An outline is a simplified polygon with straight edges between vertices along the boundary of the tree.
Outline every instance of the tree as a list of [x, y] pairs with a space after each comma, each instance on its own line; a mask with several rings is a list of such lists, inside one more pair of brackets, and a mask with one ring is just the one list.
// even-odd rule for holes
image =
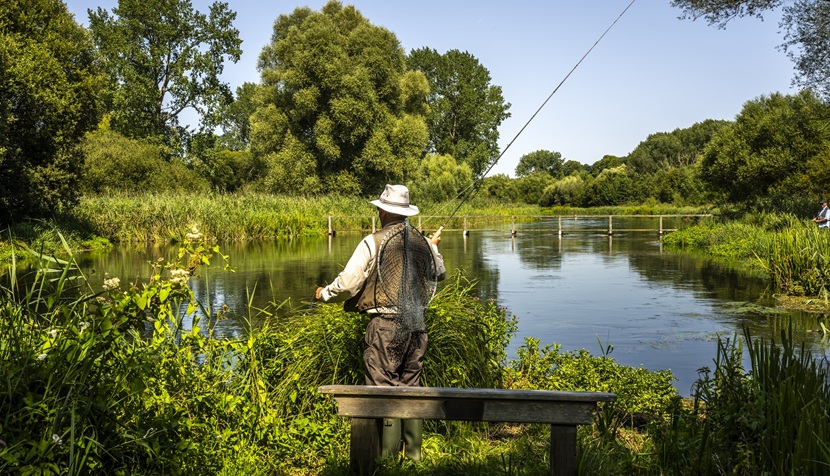
[[633, 172], [641, 174], [653, 174], [661, 169], [694, 165], [705, 147], [717, 131], [728, 123], [727, 121], [705, 120], [688, 128], [676, 129], [670, 133], [660, 132], [649, 135], [646, 140], [642, 142], [627, 156], [623, 160]]
[[104, 193], [122, 191], [134, 192], [191, 191], [203, 192], [208, 190], [207, 181], [196, 173], [178, 162], [165, 160], [165, 151], [162, 146], [138, 139], [131, 139], [111, 130], [104, 128], [88, 134], [82, 143], [85, 157], [84, 170], [81, 187], [85, 193]]
[[423, 161], [409, 188], [419, 200], [428, 200], [434, 202], [450, 200], [457, 197], [464, 191], [473, 185], [473, 177], [469, 166], [464, 163], [458, 164], [452, 156], [428, 154]]
[[561, 205], [580, 206], [584, 198], [586, 184], [581, 177], [574, 175], [570, 175], [553, 183], [545, 188], [540, 201], [540, 205], [545, 206]]
[[701, 163], [701, 177], [713, 191], [720, 193], [730, 202], [750, 205], [756, 209], [786, 210], [798, 197], [815, 199], [827, 193], [825, 187], [830, 181], [830, 171], [827, 166], [830, 160], [830, 130], [827, 119], [830, 107], [822, 102], [811, 92], [804, 91], [794, 96], [772, 95], [747, 102], [733, 124], [722, 129], [706, 148]]
[[330, 1], [317, 13], [306, 7], [295, 9], [291, 15], [280, 15], [274, 25], [273, 41], [263, 49], [259, 61], [262, 83], [256, 95], [257, 108], [251, 119], [251, 149], [253, 154], [269, 165], [263, 185], [273, 191], [291, 193], [313, 193], [330, 191], [372, 194], [379, 193], [385, 183], [404, 182], [417, 168], [428, 137], [423, 114], [428, 85], [422, 73], [406, 71], [404, 53], [395, 35], [386, 29], [373, 25], [352, 6], [343, 7], [339, 2]]
[[0, 3], [0, 224], [7, 225], [23, 217], [41, 217], [65, 211], [75, 203], [78, 195], [77, 179], [82, 160], [78, 144], [86, 132], [94, 128], [99, 118], [96, 100], [103, 78], [96, 64], [93, 45], [86, 30], [76, 23], [64, 3], [58, 0], [29, 0], [24, 2], [14, 1]]
[[427, 99], [429, 106], [427, 120], [430, 141], [428, 151], [440, 154], [448, 154], [469, 165], [477, 177], [481, 176], [498, 157], [498, 128], [509, 115], [510, 104], [504, 101], [501, 87], [490, 84], [490, 73], [474, 56], [467, 52], [451, 50], [442, 55], [432, 48], [414, 49], [408, 57], [408, 68], [422, 71], [429, 81], [429, 95]]
[[219, 80], [226, 59], [237, 62], [241, 54], [239, 32], [232, 24], [237, 14], [228, 9], [228, 3], [214, 2], [210, 7], [210, 14], [206, 15], [194, 10], [189, 0], [120, 0], [111, 13], [99, 7], [96, 13], [89, 9], [90, 27], [95, 44], [103, 59], [111, 81], [111, 93], [107, 102], [112, 115], [111, 125], [114, 130], [129, 137], [150, 139], [162, 142], [177, 151], [186, 140], [187, 130], [179, 124], [179, 116], [185, 109], [193, 108], [200, 114], [204, 127], [215, 126], [215, 112], [221, 103], [231, 101], [232, 95], [228, 86]]
[[582, 173], [587, 173], [585, 165], [580, 162], [573, 160], [567, 160], [562, 164], [561, 170], [562, 176], [566, 177], [572, 175]]
[[219, 141], [221, 145], [230, 150], [235, 151], [241, 151], [247, 149], [250, 143], [250, 118], [255, 111], [256, 105], [254, 97], [258, 86], [253, 83], [245, 82], [243, 85], [237, 88], [234, 100], [230, 103], [223, 106], [219, 115], [219, 123], [223, 131]]
[[623, 159], [619, 157], [611, 155], [604, 155], [603, 158], [588, 167], [592, 175], [596, 177], [605, 169], [618, 167], [623, 164]]
[[492, 198], [505, 203], [513, 203], [517, 201], [519, 196], [519, 191], [516, 186], [515, 181], [505, 174], [496, 174], [496, 175], [485, 177], [481, 183], [481, 191], [482, 195]]
[[515, 171], [517, 177], [523, 177], [531, 174], [535, 172], [545, 172], [553, 178], [560, 178], [563, 176], [562, 171], [564, 160], [559, 152], [555, 152], [544, 150], [539, 150], [523, 155], [520, 159]]
[[683, 12], [682, 18], [695, 20], [702, 17], [711, 25], [716, 25], [720, 28], [725, 28], [728, 22], [735, 18], [747, 16], [762, 18], [764, 12], [783, 6], [780, 26], [784, 32], [784, 43], [780, 46], [794, 62], [796, 66], [795, 84], [813, 90], [826, 101], [830, 101], [830, 56], [826, 55], [830, 48], [830, 3], [825, 0], [795, 0], [789, 4], [784, 0], [672, 0], [672, 6], [680, 8]]
[[626, 165], [605, 169], [586, 187], [585, 194], [585, 204], [588, 206], [607, 206], [622, 205], [632, 200], [632, 181], [627, 172]]

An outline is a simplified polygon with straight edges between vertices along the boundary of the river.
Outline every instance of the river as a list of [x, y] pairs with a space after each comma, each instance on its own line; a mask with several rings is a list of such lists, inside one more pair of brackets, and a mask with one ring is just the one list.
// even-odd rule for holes
[[[796, 339], [806, 343], [817, 354], [824, 355], [828, 342], [810, 330], [817, 329], [820, 316], [778, 309], [761, 299], [767, 284], [759, 277], [746, 276], [702, 257], [665, 251], [656, 232], [568, 233], [558, 236], [556, 223], [543, 221], [518, 226], [514, 237], [509, 226], [470, 231], [469, 237], [460, 232], [445, 232], [440, 248], [450, 274], [460, 272], [478, 281], [477, 292], [483, 299], [495, 299], [518, 317], [518, 331], [508, 350], [511, 359], [526, 337], [536, 337], [544, 344], [558, 343], [563, 351], [586, 349], [596, 355], [609, 345], [614, 347], [610, 355], [622, 364], [656, 370], [669, 368], [677, 379], [674, 383], [680, 394], [688, 397], [700, 367], [713, 367], [717, 336], [732, 337], [747, 325], [755, 335], [771, 337], [792, 322]], [[222, 271], [222, 260], [215, 257], [209, 273], [191, 279], [191, 286], [199, 299], [217, 309], [226, 304], [232, 316], [218, 324], [217, 333], [234, 336], [244, 329], [246, 302], [260, 308], [269, 302], [286, 302], [283, 313], [310, 300], [316, 287], [332, 280], [348, 259], [362, 235], [343, 232], [333, 237], [222, 245], [222, 251], [229, 256], [233, 272]], [[94, 285], [104, 280], [104, 273], [121, 279], [122, 283], [148, 279], [151, 261], [174, 254], [172, 247], [119, 246], [109, 252], [79, 256], [79, 263]], [[603, 227], [602, 219], [596, 219], [596, 227]]]

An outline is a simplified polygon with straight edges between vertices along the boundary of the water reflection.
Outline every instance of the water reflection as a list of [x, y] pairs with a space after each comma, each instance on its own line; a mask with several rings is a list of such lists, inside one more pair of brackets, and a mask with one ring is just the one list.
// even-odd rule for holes
[[[449, 271], [462, 272], [478, 281], [477, 292], [482, 298], [495, 298], [519, 317], [519, 331], [510, 348], [511, 358], [527, 336], [537, 337], [545, 344], [559, 343], [564, 351], [585, 348], [597, 355], [601, 345], [614, 345], [612, 356], [625, 365], [644, 366], [650, 370], [671, 369], [679, 380], [675, 384], [681, 394], [688, 395], [699, 368], [712, 365], [718, 335], [730, 337], [748, 324], [754, 333], [765, 336], [776, 335], [787, 322], [794, 322], [797, 337], [819, 353], [825, 349], [819, 335], [808, 331], [818, 328], [819, 316], [779, 311], [759, 299], [767, 284], [761, 279], [736, 275], [732, 270], [699, 257], [664, 252], [656, 232], [566, 232], [559, 236], [556, 220], [546, 224], [518, 225], [515, 237], [509, 227], [469, 233], [446, 232], [440, 247]], [[197, 296], [216, 310], [225, 303], [233, 314], [216, 328], [219, 334], [238, 334], [244, 326], [244, 313], [248, 302], [259, 308], [267, 303], [289, 301], [286, 310], [310, 301], [316, 286], [326, 284], [342, 269], [362, 235], [343, 233], [334, 237], [223, 245], [223, 252], [229, 255], [235, 272], [223, 272], [220, 265], [190, 282]], [[99, 285], [106, 272], [125, 281], [148, 278], [153, 260], [172, 257], [175, 250], [165, 247], [121, 247], [109, 253], [83, 256], [81, 263]], [[594, 223], [578, 223], [583, 227], [603, 228], [608, 220], [600, 218]]]

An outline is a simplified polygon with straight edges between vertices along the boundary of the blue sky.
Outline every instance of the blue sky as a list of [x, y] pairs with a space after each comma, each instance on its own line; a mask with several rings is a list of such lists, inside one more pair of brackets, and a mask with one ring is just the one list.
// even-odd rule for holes
[[[776, 48], [783, 40], [778, 28], [779, 12], [770, 12], [763, 21], [751, 18], [733, 20], [724, 31], [707, 25], [704, 21], [679, 20], [680, 11], [669, 6], [669, 0], [637, 0], [508, 149], [489, 175], [504, 173], [512, 176], [521, 156], [539, 149], [560, 152], [565, 159], [592, 164], [607, 154], [625, 156], [650, 134], [684, 128], [706, 119], [734, 119], [746, 101], [776, 92], [792, 93], [793, 63]], [[501, 86], [512, 115], [500, 128], [500, 144], [503, 149], [586, 52], [629, 4], [630, 0], [465, 1], [441, 0], [359, 0], [341, 2], [354, 5], [372, 24], [385, 27], [396, 34], [406, 52], [428, 46], [442, 53], [453, 48], [471, 53], [491, 73], [491, 84]], [[243, 41], [243, 54], [239, 63], [226, 63], [223, 79], [234, 89], [245, 82], [260, 82], [256, 62], [262, 47], [270, 41], [274, 19], [304, 5], [318, 11], [326, 2], [229, 0], [230, 8], [238, 13], [235, 24]], [[118, 1], [71, 0], [66, 2], [80, 24], [88, 25], [87, 9], [100, 7], [111, 10]], [[207, 13], [210, 1], [192, 0], [194, 8]]]

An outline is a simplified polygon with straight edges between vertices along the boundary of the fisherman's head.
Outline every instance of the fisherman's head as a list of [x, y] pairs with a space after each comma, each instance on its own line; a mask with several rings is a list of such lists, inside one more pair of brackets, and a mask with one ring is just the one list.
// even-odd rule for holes
[[391, 185], [387, 184], [384, 190], [378, 200], [372, 200], [371, 203], [377, 207], [381, 216], [385, 213], [392, 216], [390, 218], [403, 218], [413, 216], [419, 213], [417, 206], [410, 204], [409, 189], [403, 185]]

